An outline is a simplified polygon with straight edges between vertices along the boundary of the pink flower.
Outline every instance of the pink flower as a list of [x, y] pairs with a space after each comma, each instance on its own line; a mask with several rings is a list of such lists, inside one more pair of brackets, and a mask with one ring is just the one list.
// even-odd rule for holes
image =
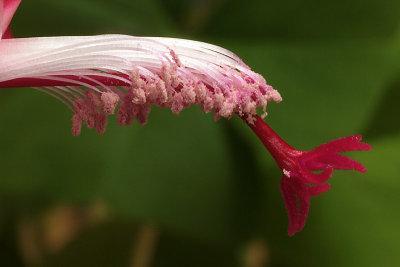
[[61, 101], [74, 112], [72, 119], [72, 135], [80, 135], [82, 123], [89, 128], [95, 128], [100, 134], [106, 130], [107, 117], [117, 111], [117, 118], [120, 125], [130, 125], [135, 118], [141, 125], [145, 124], [152, 105], [168, 108], [176, 114], [193, 105], [200, 105], [204, 112], [214, 112], [215, 120], [221, 117], [229, 118], [233, 115], [239, 115], [257, 135], [275, 159], [283, 174], [281, 190], [289, 217], [289, 236], [303, 229], [308, 214], [310, 197], [324, 192], [330, 188], [329, 184], [324, 184], [331, 176], [334, 169], [353, 169], [365, 173], [365, 168], [359, 163], [336, 152], [354, 150], [370, 150], [371, 146], [359, 142], [362, 136], [352, 136], [336, 140], [318, 147], [312, 151], [299, 151], [294, 149], [281, 139], [257, 114], [257, 108], [263, 108], [262, 118], [266, 117], [266, 107], [268, 102], [278, 102], [282, 100], [280, 94], [268, 84], [262, 76], [254, 72], [237, 56], [224, 48], [201, 42], [179, 39], [155, 37], [137, 37], [122, 35], [55, 37], [4, 39], [11, 36], [8, 25], [19, 3], [11, 0], [2, 2], [0, 13], [2, 34], [3, 38], [0, 42], [0, 87], [34, 87], [53, 96]]

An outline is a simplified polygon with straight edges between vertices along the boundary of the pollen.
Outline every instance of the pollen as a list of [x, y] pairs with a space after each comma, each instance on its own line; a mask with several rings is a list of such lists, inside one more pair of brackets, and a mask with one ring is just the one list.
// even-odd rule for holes
[[282, 170], [282, 171], [285, 176], [289, 178], [290, 178], [290, 171], [289, 171], [285, 169]]

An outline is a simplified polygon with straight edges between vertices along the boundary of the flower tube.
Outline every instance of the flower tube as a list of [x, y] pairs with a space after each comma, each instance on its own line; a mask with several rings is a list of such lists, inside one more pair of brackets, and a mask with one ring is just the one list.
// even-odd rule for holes
[[[361, 136], [352, 136], [335, 140], [310, 151], [295, 150], [278, 136], [263, 119], [267, 115], [266, 108], [269, 101], [279, 103], [282, 99], [279, 93], [268, 84], [262, 76], [254, 72], [235, 54], [221, 47], [206, 43], [183, 39], [156, 37], [138, 37], [123, 35], [100, 35], [92, 36], [49, 37], [2, 39], [0, 43], [0, 88], [19, 87], [33, 87], [54, 96], [72, 110], [72, 135], [80, 135], [82, 124], [101, 133], [105, 132], [108, 116], [116, 112], [119, 125], [131, 125], [134, 119], [142, 125], [146, 124], [148, 115], [153, 105], [170, 109], [175, 115], [193, 105], [199, 105], [206, 114], [213, 111], [215, 120], [223, 117], [228, 119], [235, 115], [239, 116], [255, 133], [274, 158], [282, 172], [281, 191], [289, 217], [289, 236], [299, 232], [304, 226], [309, 210], [311, 196], [319, 195], [331, 187], [326, 183], [335, 169], [352, 169], [365, 173], [365, 168], [359, 163], [338, 153], [355, 150], [371, 150], [370, 146], [361, 142]], [[1, 15], [3, 37], [11, 37], [8, 24], [20, 1], [3, 1]], [[261, 118], [257, 114], [258, 108], [262, 109]]]

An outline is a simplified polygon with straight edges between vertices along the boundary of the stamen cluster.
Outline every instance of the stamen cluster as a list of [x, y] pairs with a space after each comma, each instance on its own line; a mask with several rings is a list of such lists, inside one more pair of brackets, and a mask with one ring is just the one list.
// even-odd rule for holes
[[4, 67], [0, 71], [0, 86], [21, 85], [21, 81], [32, 84], [38, 83], [40, 91], [45, 91], [57, 97], [75, 112], [72, 131], [75, 135], [80, 133], [79, 120], [90, 128], [96, 128], [99, 133], [104, 132], [108, 115], [113, 113], [118, 103], [120, 103], [117, 114], [119, 125], [130, 125], [135, 118], [140, 124], [145, 124], [152, 105], [171, 109], [174, 114], [178, 114], [184, 109], [193, 105], [200, 105], [203, 111], [207, 113], [213, 111], [216, 120], [221, 117], [229, 118], [234, 114], [252, 119], [257, 112], [257, 107], [262, 107], [266, 117], [266, 104], [271, 101], [281, 102], [281, 95], [268, 84], [262, 76], [254, 72], [237, 56], [224, 48], [201, 42], [173, 38], [137, 37], [121, 35], [102, 35], [79, 37], [35, 38], [4, 40], [0, 43], [0, 50], [9, 51], [1, 60]]

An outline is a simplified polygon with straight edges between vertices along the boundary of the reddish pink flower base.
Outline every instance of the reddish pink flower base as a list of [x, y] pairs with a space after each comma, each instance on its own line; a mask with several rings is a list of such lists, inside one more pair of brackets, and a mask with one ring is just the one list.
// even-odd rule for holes
[[253, 124], [248, 123], [248, 119], [242, 118], [256, 134], [274, 158], [281, 170], [283, 175], [281, 182], [281, 191], [285, 204], [289, 219], [289, 224], [288, 233], [290, 237], [303, 229], [309, 210], [310, 202], [310, 198], [320, 194], [330, 189], [330, 184], [324, 184], [331, 176], [334, 169], [356, 170], [360, 172], [366, 172], [365, 167], [360, 163], [338, 153], [339, 152], [359, 150], [370, 150], [371, 146], [365, 143], [360, 142], [362, 138], [360, 135], [351, 136], [334, 140], [318, 147], [311, 151], [300, 151], [293, 148], [278, 136], [269, 126], [264, 120], [256, 116]]

